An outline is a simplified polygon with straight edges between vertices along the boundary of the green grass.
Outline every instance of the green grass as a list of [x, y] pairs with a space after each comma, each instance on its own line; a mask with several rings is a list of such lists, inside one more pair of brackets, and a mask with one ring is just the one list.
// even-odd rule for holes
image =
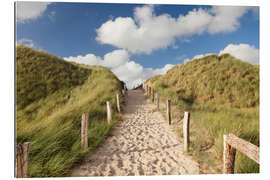
[[[121, 91], [123, 84], [107, 69], [103, 67], [93, 66], [84, 66], [73, 63], [69, 63], [59, 58], [44, 52], [38, 51], [19, 45], [16, 49], [16, 55], [17, 59], [16, 64], [17, 72], [16, 91], [17, 95], [16, 108], [16, 137], [17, 143], [31, 142], [29, 162], [29, 173], [30, 177], [54, 177], [65, 176], [72, 167], [83, 160], [83, 158], [91, 154], [105, 139], [114, 125], [120, 117], [117, 112], [115, 95]], [[85, 112], [89, 113], [88, 141], [89, 147], [86, 151], [81, 151], [80, 139], [81, 116]], [[113, 113], [113, 120], [111, 124], [106, 123], [106, 101], [110, 101]]]
[[[223, 139], [223, 134], [232, 133], [258, 146], [259, 146], [259, 67], [236, 59], [228, 54], [225, 54], [220, 56], [212, 55], [177, 66], [168, 71], [166, 75], [150, 78], [147, 83], [152, 85], [156, 92], [159, 92], [163, 101], [167, 98], [171, 99], [172, 105], [176, 106], [176, 111], [182, 115], [184, 111], [191, 111], [191, 154], [195, 156], [200, 163], [213, 167], [222, 165]], [[235, 173], [255, 173], [259, 172], [259, 165], [238, 152], [237, 153], [235, 167]], [[221, 168], [216, 168], [217, 173], [221, 173]], [[180, 128], [179, 133], [182, 133]]]

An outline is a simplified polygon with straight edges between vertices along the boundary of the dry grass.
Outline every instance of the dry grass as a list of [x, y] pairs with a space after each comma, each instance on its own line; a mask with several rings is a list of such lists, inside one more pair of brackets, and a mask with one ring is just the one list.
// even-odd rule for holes
[[[155, 90], [155, 92], [159, 92], [164, 101], [169, 98], [173, 107], [174, 105], [172, 120], [178, 123], [173, 123], [177, 128], [180, 135], [182, 134], [181, 123], [182, 116], [185, 111], [191, 111], [191, 153], [200, 163], [206, 173], [221, 173], [221, 169], [223, 146], [223, 134], [229, 133], [233, 133], [238, 136], [259, 146], [259, 67], [240, 61], [229, 55], [227, 54], [220, 56], [212, 55], [177, 66], [170, 70], [166, 75], [153, 77], [147, 81]], [[254, 173], [259, 172], [259, 165], [245, 157], [241, 153], [237, 153], [235, 169], [235, 173]]]
[[[54, 177], [65, 176], [70, 168], [76, 164], [82, 161], [84, 157], [90, 154], [95, 148], [101, 144], [108, 135], [110, 130], [119, 119], [120, 117], [117, 112], [115, 95], [121, 91], [122, 87], [122, 83], [107, 69], [102, 67], [82, 66], [66, 62], [56, 63], [59, 61], [64, 61], [46, 53], [37, 51], [24, 47], [18, 47], [24, 50], [19, 52], [23, 54], [17, 57], [17, 72], [17, 87], [21, 87], [20, 91], [24, 92], [25, 85], [21, 85], [23, 79], [33, 82], [32, 92], [41, 94], [41, 96], [37, 96], [29, 101], [27, 94], [17, 92], [16, 121], [16, 139], [18, 144], [27, 141], [31, 142], [29, 164], [29, 171], [30, 177]], [[80, 145], [80, 138], [81, 116], [84, 112], [88, 112], [89, 116], [88, 137], [89, 147], [86, 151], [82, 151]], [[43, 66], [51, 67], [49, 74], [54, 74], [46, 78], [42, 76], [36, 79], [27, 79], [32, 77], [32, 69], [40, 66], [39, 61], [42, 61]], [[106, 117], [106, 101], [110, 101], [113, 112], [113, 120], [111, 124], [107, 124]], [[40, 88], [35, 89], [35, 84], [39, 83], [41, 78], [48, 87], [53, 86], [54, 91], [45, 91], [46, 95], [42, 94], [43, 92]], [[58, 86], [50, 82], [67, 81], [64, 87]], [[31, 67], [18, 65], [21, 60], [22, 64], [25, 60]], [[64, 72], [57, 70], [72, 67]], [[69, 79], [69, 74], [79, 74]], [[83, 81], [75, 78], [80, 78], [83, 71]], [[24, 99], [28, 103], [21, 103]], [[25, 57], [24, 54], [30, 54]], [[122, 102], [124, 97], [121, 97]], [[60, 68], [57, 66], [64, 66]]]

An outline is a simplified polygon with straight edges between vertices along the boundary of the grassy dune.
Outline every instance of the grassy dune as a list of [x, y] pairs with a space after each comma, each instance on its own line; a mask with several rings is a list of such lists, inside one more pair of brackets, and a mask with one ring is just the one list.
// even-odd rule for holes
[[[62, 59], [41, 51], [37, 51], [23, 46], [17, 46], [16, 51], [16, 67], [17, 71], [16, 84], [16, 135], [17, 143], [22, 143], [27, 141], [31, 142], [29, 165], [29, 172], [31, 177], [50, 177], [63, 176], [67, 174], [69, 169], [88, 155], [102, 142], [108, 134], [110, 130], [119, 118], [116, 108], [115, 94], [120, 92], [123, 85], [108, 69], [96, 66], [84, 66], [66, 62]], [[89, 113], [88, 141], [89, 147], [87, 151], [81, 151], [80, 142], [80, 131], [81, 115], [85, 112]], [[106, 101], [110, 101], [113, 109], [113, 122], [109, 126], [106, 122]]]
[[[222, 170], [223, 134], [232, 133], [259, 146], [259, 66], [249, 64], [239, 60], [227, 54], [219, 56], [213, 55], [207, 56], [201, 59], [197, 59], [175, 67], [170, 70], [164, 76], [156, 76], [149, 79], [147, 83], [153, 87], [155, 91], [160, 93], [163, 101], [167, 98], [170, 98], [174, 107], [173, 118], [181, 119], [184, 111], [191, 111], [191, 152], [202, 165], [200, 166], [214, 169], [218, 174]], [[259, 172], [259, 165], [238, 152], [237, 152], [235, 168], [235, 173], [254, 173]], [[182, 130], [178, 127], [180, 135]], [[179, 124], [174, 125], [179, 127]]]

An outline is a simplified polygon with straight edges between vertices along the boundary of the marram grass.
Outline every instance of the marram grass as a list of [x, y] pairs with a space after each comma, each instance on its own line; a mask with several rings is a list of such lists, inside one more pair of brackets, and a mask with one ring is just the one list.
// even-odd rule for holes
[[[150, 85], [161, 95], [161, 101], [165, 101], [168, 97], [176, 108], [174, 114], [177, 110], [182, 116], [184, 111], [191, 111], [191, 126], [190, 130], [191, 136], [191, 153], [196, 157], [199, 162], [216, 170], [216, 173], [222, 173], [222, 167], [223, 139], [223, 134], [231, 133], [252, 143], [259, 146], [259, 66], [250, 64], [239, 60], [227, 54], [219, 56], [215, 55], [207, 56], [203, 58], [194, 60], [175, 67], [168, 71], [165, 75], [152, 77], [146, 82]], [[235, 164], [235, 173], [258, 173], [260, 166], [239, 152], [237, 152]], [[181, 128], [178, 127], [180, 135], [182, 132]], [[180, 126], [178, 123], [176, 126]]]
[[[73, 63], [69, 63], [59, 58], [44, 52], [38, 51], [22, 46], [17, 46], [16, 51], [16, 67], [17, 71], [16, 82], [17, 89], [16, 90], [17, 99], [16, 104], [16, 137], [17, 143], [31, 142], [29, 161], [29, 173], [30, 177], [57, 177], [67, 175], [71, 167], [80, 162], [104, 141], [110, 130], [120, 117], [117, 112], [115, 95], [121, 91], [122, 83], [107, 69], [103, 67], [93, 66], [83, 66]], [[82, 152], [80, 143], [81, 121], [81, 117], [84, 112], [89, 112], [88, 141], [89, 148]], [[106, 118], [106, 101], [110, 101], [113, 113], [113, 120], [111, 124], [108, 124]]]

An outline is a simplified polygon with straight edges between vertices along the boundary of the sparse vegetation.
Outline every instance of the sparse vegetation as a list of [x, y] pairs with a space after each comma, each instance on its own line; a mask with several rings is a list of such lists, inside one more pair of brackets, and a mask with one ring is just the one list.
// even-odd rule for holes
[[[29, 169], [30, 177], [54, 177], [65, 176], [70, 168], [81, 161], [85, 156], [90, 154], [103, 141], [108, 134], [110, 130], [120, 117], [116, 110], [116, 105], [115, 94], [120, 92], [123, 85], [109, 70], [103, 67], [93, 66], [85, 66], [67, 62], [62, 59], [41, 51], [37, 51], [23, 46], [17, 46], [16, 51], [16, 67], [17, 71], [16, 84], [16, 137], [17, 143], [22, 143], [27, 141], [31, 142], [29, 164]], [[83, 152], [80, 146], [80, 137], [81, 115], [85, 112], [89, 112], [89, 120], [88, 137], [89, 147], [87, 151]], [[113, 111], [113, 121], [109, 126], [106, 121], [106, 101], [110, 101]]]
[[[185, 111], [191, 111], [191, 152], [203, 166], [211, 166], [217, 173], [221, 173], [222, 168], [218, 168], [222, 162], [223, 142], [223, 134], [232, 133], [258, 146], [259, 146], [259, 66], [253, 65], [239, 60], [227, 54], [219, 56], [215, 55], [207, 56], [201, 59], [197, 59], [175, 67], [168, 71], [167, 74], [150, 78], [147, 83], [153, 87], [155, 91], [160, 93], [164, 102], [167, 97], [171, 99], [172, 104], [176, 107], [180, 115]], [[237, 152], [235, 168], [236, 173], [254, 173], [259, 172], [259, 165], [238, 152]], [[181, 127], [178, 132], [181, 134]], [[179, 126], [179, 123], [174, 125]], [[175, 118], [182, 118], [173, 116]]]

